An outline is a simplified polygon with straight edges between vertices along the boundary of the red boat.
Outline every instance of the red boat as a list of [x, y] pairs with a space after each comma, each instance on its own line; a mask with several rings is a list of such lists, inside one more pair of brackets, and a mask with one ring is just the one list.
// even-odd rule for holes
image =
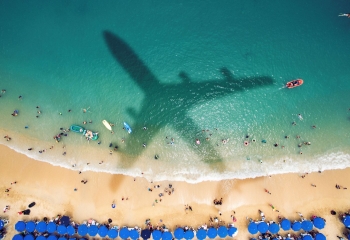
[[302, 85], [303, 84], [303, 80], [301, 79], [295, 79], [297, 80], [293, 80], [287, 83], [286, 82], [286, 87], [289, 88], [294, 88]]

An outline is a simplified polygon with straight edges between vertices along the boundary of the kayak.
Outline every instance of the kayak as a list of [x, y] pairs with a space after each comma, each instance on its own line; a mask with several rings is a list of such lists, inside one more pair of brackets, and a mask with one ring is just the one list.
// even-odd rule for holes
[[78, 133], [83, 133], [85, 129], [83, 127], [76, 125], [71, 125], [70, 128], [71, 131]]
[[301, 79], [295, 79], [297, 80], [293, 80], [291, 81], [286, 83], [286, 87], [289, 88], [294, 88], [302, 85], [303, 84], [303, 80]]
[[124, 123], [124, 127], [126, 131], [130, 134], [132, 131], [131, 127], [125, 122]]
[[103, 120], [102, 122], [106, 128], [110, 131], [112, 131], [112, 128], [108, 122], [109, 121]]

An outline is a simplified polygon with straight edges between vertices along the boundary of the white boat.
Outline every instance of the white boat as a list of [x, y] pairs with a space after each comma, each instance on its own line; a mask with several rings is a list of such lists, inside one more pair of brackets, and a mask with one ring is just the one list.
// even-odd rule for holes
[[106, 128], [110, 131], [112, 131], [112, 128], [108, 121], [104, 120], [102, 122]]

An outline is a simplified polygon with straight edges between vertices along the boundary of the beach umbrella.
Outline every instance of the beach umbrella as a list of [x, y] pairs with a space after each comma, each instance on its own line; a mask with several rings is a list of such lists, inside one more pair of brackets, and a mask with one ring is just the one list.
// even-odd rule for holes
[[182, 239], [184, 235], [184, 230], [181, 228], [177, 228], [174, 232], [174, 237], [177, 239]]
[[18, 221], [15, 225], [15, 229], [16, 231], [21, 232], [25, 230], [26, 225], [24, 221]]
[[136, 229], [132, 229], [129, 233], [131, 239], [136, 240], [138, 237], [139, 239], [139, 234], [137, 230]]
[[313, 225], [311, 221], [309, 220], [304, 220], [301, 224], [302, 229], [307, 232], [312, 230], [313, 229]]
[[36, 226], [35, 222], [34, 221], [30, 221], [26, 223], [26, 231], [31, 233], [32, 232], [35, 230]]
[[258, 227], [257, 229], [258, 225], [254, 222], [250, 222], [248, 226], [248, 230], [250, 234], [256, 234], [258, 231]]
[[78, 234], [81, 236], [83, 236], [87, 234], [88, 230], [88, 228], [86, 224], [81, 224], [80, 226], [79, 224], [78, 230]]
[[196, 235], [197, 239], [201, 240], [205, 239], [207, 235], [207, 231], [204, 229], [203, 228], [199, 229], [196, 233]]
[[13, 236], [12, 240], [23, 240], [23, 236], [21, 234], [17, 234]]
[[0, 230], [2, 230], [5, 224], [4, 223], [1, 219], [0, 221]]
[[125, 239], [127, 239], [129, 236], [129, 230], [126, 228], [122, 228], [121, 230], [120, 228], [119, 234], [120, 238]]
[[261, 233], [266, 233], [268, 231], [269, 227], [267, 223], [265, 222], [260, 222], [258, 225], [258, 231]]
[[292, 225], [292, 230], [295, 231], [299, 231], [301, 228], [301, 222], [297, 221], [295, 221]]
[[41, 233], [45, 232], [47, 228], [47, 224], [43, 221], [40, 221], [36, 226], [36, 230], [40, 233]]
[[53, 222], [49, 222], [47, 225], [47, 229], [46, 229], [48, 233], [54, 233], [55, 232], [57, 227], [55, 223]]
[[162, 238], [162, 234], [161, 231], [157, 230], [155, 230], [152, 232], [152, 236], [153, 240], [160, 240]]
[[105, 237], [108, 233], [108, 229], [105, 225], [101, 225], [98, 230], [98, 233], [101, 237]]
[[172, 240], [173, 237], [171, 233], [169, 232], [163, 232], [162, 235], [162, 240]]
[[232, 236], [235, 235], [237, 232], [237, 228], [235, 227], [229, 227], [228, 230], [228, 234], [230, 237], [234, 237]]
[[88, 234], [93, 237], [96, 236], [99, 230], [97, 226], [95, 225], [90, 225], [88, 228]]
[[70, 224], [67, 228], [67, 232], [69, 236], [70, 235], [71, 236], [75, 234], [75, 230], [73, 226], [71, 225]]
[[115, 229], [110, 229], [108, 232], [108, 237], [113, 239], [118, 237], [118, 231]]
[[47, 240], [57, 240], [57, 237], [55, 235], [51, 234], [48, 238], [47, 236]]
[[318, 217], [317, 217], [313, 219], [313, 224], [315, 227], [319, 229], [323, 229], [325, 226], [325, 222], [322, 218]]
[[24, 240], [34, 240], [34, 236], [31, 234], [27, 234], [26, 236], [25, 234]]
[[220, 226], [218, 229], [217, 233], [220, 238], [225, 238], [228, 234], [227, 228], [224, 226]]
[[281, 227], [284, 231], [288, 231], [291, 227], [291, 222], [287, 219], [283, 219], [280, 223]]
[[350, 226], [350, 215], [348, 215], [344, 218], [343, 219], [343, 223], [348, 229]]
[[66, 226], [66, 228], [69, 224], [70, 226], [70, 218], [67, 216], [62, 216], [60, 220], [61, 224]]
[[65, 225], [59, 225], [58, 224], [57, 229], [58, 234], [63, 235], [67, 233], [67, 229]]
[[279, 232], [280, 228], [278, 224], [274, 223], [273, 223], [269, 225], [269, 231], [273, 234], [275, 234]]
[[191, 230], [187, 230], [184, 234], [184, 238], [187, 240], [193, 239], [194, 235], [194, 232]]
[[302, 240], [313, 240], [313, 239], [310, 235], [307, 235], [303, 236]]
[[212, 227], [208, 229], [207, 234], [208, 237], [213, 239], [214, 238], [217, 236], [217, 229]]
[[148, 240], [151, 236], [151, 231], [148, 229], [143, 229], [141, 232], [141, 237], [146, 240], [147, 238]]
[[315, 237], [315, 240], [326, 240], [326, 237], [321, 233], [317, 233]]
[[37, 237], [36, 236], [36, 240], [46, 240], [46, 237], [42, 235], [41, 235]]
[[57, 239], [59, 240], [66, 240], [68, 239], [62, 236]]

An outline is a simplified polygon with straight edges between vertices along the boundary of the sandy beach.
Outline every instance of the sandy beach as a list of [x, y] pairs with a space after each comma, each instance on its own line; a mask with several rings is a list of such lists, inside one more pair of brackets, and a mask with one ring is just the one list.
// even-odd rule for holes
[[[278, 215], [294, 220], [300, 218], [296, 212], [301, 212], [307, 219], [316, 214], [323, 217], [327, 220], [326, 228], [321, 231], [330, 239], [336, 239], [336, 235], [341, 235], [345, 228], [338, 218], [330, 214], [330, 210], [335, 210], [338, 214], [348, 210], [349, 204], [350, 190], [334, 188], [336, 184], [346, 188], [350, 183], [349, 175], [350, 169], [326, 171], [321, 173], [311, 173], [302, 178], [302, 174], [290, 174], [276, 175], [244, 180], [228, 180], [216, 182], [203, 182], [196, 184], [190, 184], [183, 182], [155, 182], [151, 183], [142, 178], [134, 178], [127, 176], [102, 173], [73, 171], [31, 159], [10, 149], [4, 145], [0, 145], [0, 162], [1, 206], [10, 205], [11, 209], [0, 215], [9, 219], [8, 232], [9, 239], [15, 234], [14, 225], [18, 220], [42, 219], [44, 217], [53, 217], [59, 214], [66, 214], [73, 218], [77, 223], [92, 218], [101, 223], [106, 222], [108, 218], [113, 219], [113, 224], [121, 226], [135, 226], [144, 227], [145, 219], [150, 218], [153, 225], [164, 223], [172, 232], [176, 226], [192, 226], [196, 228], [205, 223], [209, 224], [209, 218], [215, 216], [226, 223], [232, 223], [231, 214], [237, 218], [235, 225], [239, 231], [236, 239], [249, 239], [247, 228], [248, 222], [246, 218], [259, 219], [258, 208], [264, 212], [267, 220], [273, 220], [278, 221]], [[18, 211], [24, 210], [33, 201], [37, 202], [29, 216], [18, 215]], [[175, 189], [170, 196], [163, 191], [170, 185]], [[222, 205], [213, 205], [214, 198], [223, 198]], [[186, 204], [192, 207], [193, 211], [185, 211]], [[268, 204], [273, 204], [279, 212], [273, 211]], [[117, 208], [110, 207], [114, 200]], [[81, 180], [88, 180], [86, 184], [82, 184]], [[164, 194], [160, 201], [159, 192]], [[266, 188], [271, 194], [265, 193]], [[16, 180], [17, 184], [10, 184]], [[4, 191], [11, 187], [9, 192]], [[153, 187], [160, 184], [159, 188]]]

